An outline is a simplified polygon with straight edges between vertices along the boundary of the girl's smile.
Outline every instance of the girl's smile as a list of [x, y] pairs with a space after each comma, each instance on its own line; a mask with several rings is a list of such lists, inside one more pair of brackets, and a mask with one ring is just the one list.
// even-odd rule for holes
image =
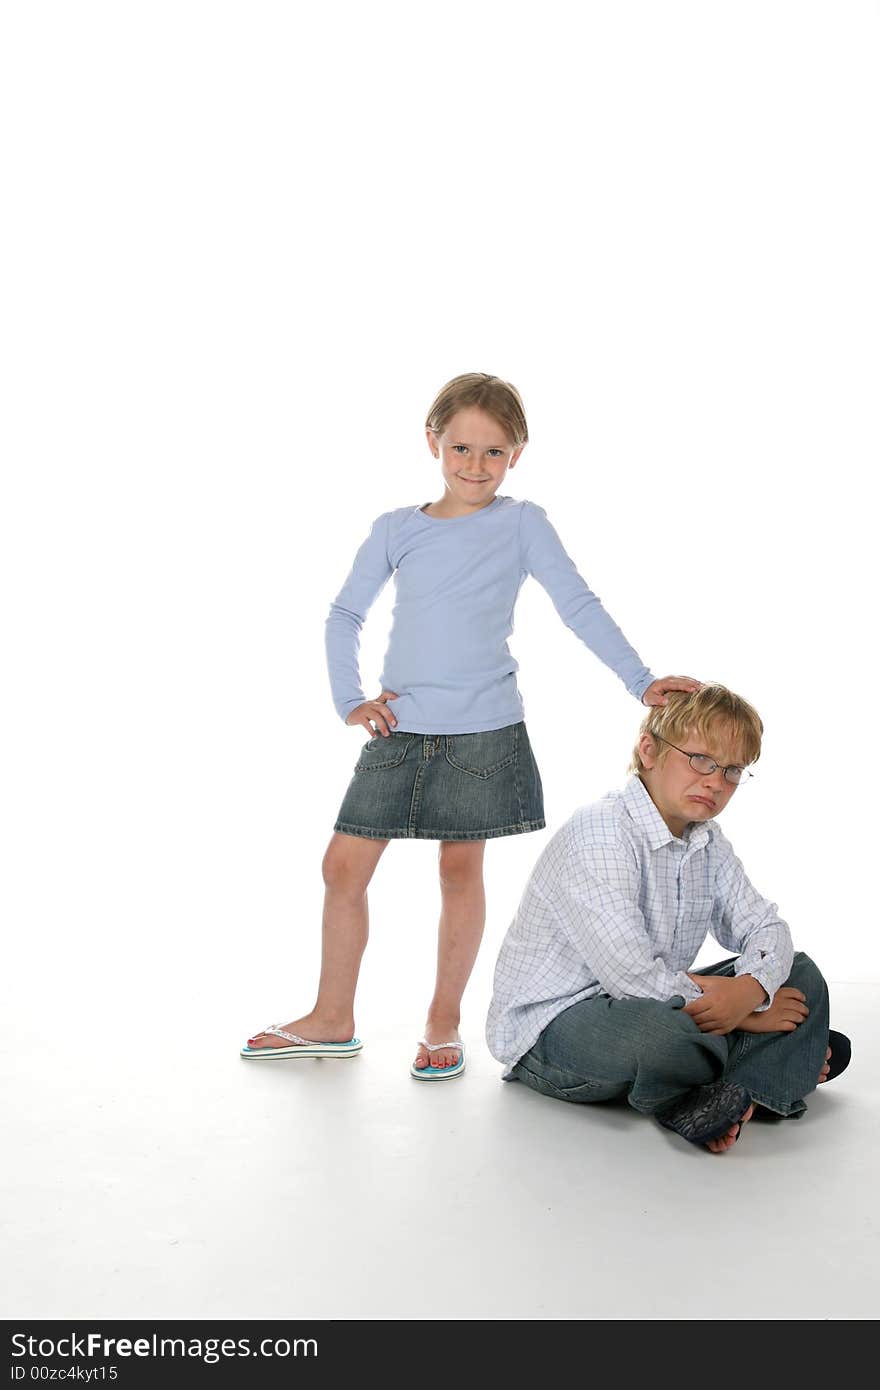
[[509, 468], [514, 466], [524, 446], [515, 447], [502, 425], [492, 416], [478, 407], [466, 407], [452, 416], [441, 434], [431, 429], [426, 431], [429, 446], [434, 457], [440, 461], [445, 490], [443, 497], [424, 509], [431, 515], [449, 518], [464, 516], [489, 504], [494, 498]]

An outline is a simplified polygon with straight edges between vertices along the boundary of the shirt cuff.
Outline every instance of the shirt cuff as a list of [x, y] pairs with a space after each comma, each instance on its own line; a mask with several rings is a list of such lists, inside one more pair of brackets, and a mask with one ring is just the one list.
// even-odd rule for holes
[[641, 702], [645, 692], [649, 687], [658, 678], [649, 671], [647, 677], [643, 677], [635, 686], [631, 688], [631, 693]]
[[672, 976], [675, 983], [674, 994], [678, 994], [683, 996], [686, 1004], [700, 997], [703, 991], [685, 972], [677, 972]]
[[344, 723], [350, 713], [361, 704], [365, 702], [365, 695], [358, 698], [349, 699], [344, 702], [337, 705], [337, 712]]
[[768, 981], [760, 970], [749, 967], [738, 971], [735, 967], [734, 973], [735, 977], [747, 974], [751, 975], [761, 986], [765, 991], [768, 997], [766, 1002], [756, 1007], [752, 1012], [764, 1012], [769, 1008], [773, 1001], [775, 990], [772, 985], [772, 981]]

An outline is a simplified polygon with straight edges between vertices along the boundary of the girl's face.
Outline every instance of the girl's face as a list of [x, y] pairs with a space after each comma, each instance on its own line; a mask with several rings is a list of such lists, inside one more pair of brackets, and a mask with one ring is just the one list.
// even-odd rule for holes
[[493, 499], [509, 468], [514, 467], [524, 446], [514, 446], [502, 425], [493, 417], [477, 407], [467, 407], [455, 414], [448, 422], [442, 434], [429, 429], [426, 437], [433, 456], [440, 461], [445, 488], [443, 504], [449, 515], [463, 515], [487, 506]]

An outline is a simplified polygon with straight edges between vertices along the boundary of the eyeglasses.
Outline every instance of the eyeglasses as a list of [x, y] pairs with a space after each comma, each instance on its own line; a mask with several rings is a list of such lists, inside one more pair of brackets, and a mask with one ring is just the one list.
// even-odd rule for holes
[[710, 775], [720, 768], [726, 781], [735, 786], [742, 784], [749, 780], [753, 775], [749, 769], [735, 765], [730, 765], [723, 767], [706, 754], [690, 754], [674, 745], [654, 731], [649, 731], [653, 737], [663, 742], [681, 752], [687, 757], [691, 767], [700, 774]]

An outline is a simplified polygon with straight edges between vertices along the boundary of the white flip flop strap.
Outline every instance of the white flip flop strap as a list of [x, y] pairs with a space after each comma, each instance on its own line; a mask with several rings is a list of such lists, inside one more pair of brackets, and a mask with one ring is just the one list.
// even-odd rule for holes
[[434, 1051], [452, 1049], [462, 1051], [463, 1047], [461, 1040], [456, 1040], [435, 1045], [429, 1045], [424, 1039], [419, 1041], [418, 1045], [425, 1048], [429, 1053]]
[[314, 1046], [314, 1043], [295, 1034], [284, 1030], [277, 1026], [273, 1025], [262, 1030], [263, 1034], [277, 1036], [290, 1042], [297, 1045], [308, 1046]]

